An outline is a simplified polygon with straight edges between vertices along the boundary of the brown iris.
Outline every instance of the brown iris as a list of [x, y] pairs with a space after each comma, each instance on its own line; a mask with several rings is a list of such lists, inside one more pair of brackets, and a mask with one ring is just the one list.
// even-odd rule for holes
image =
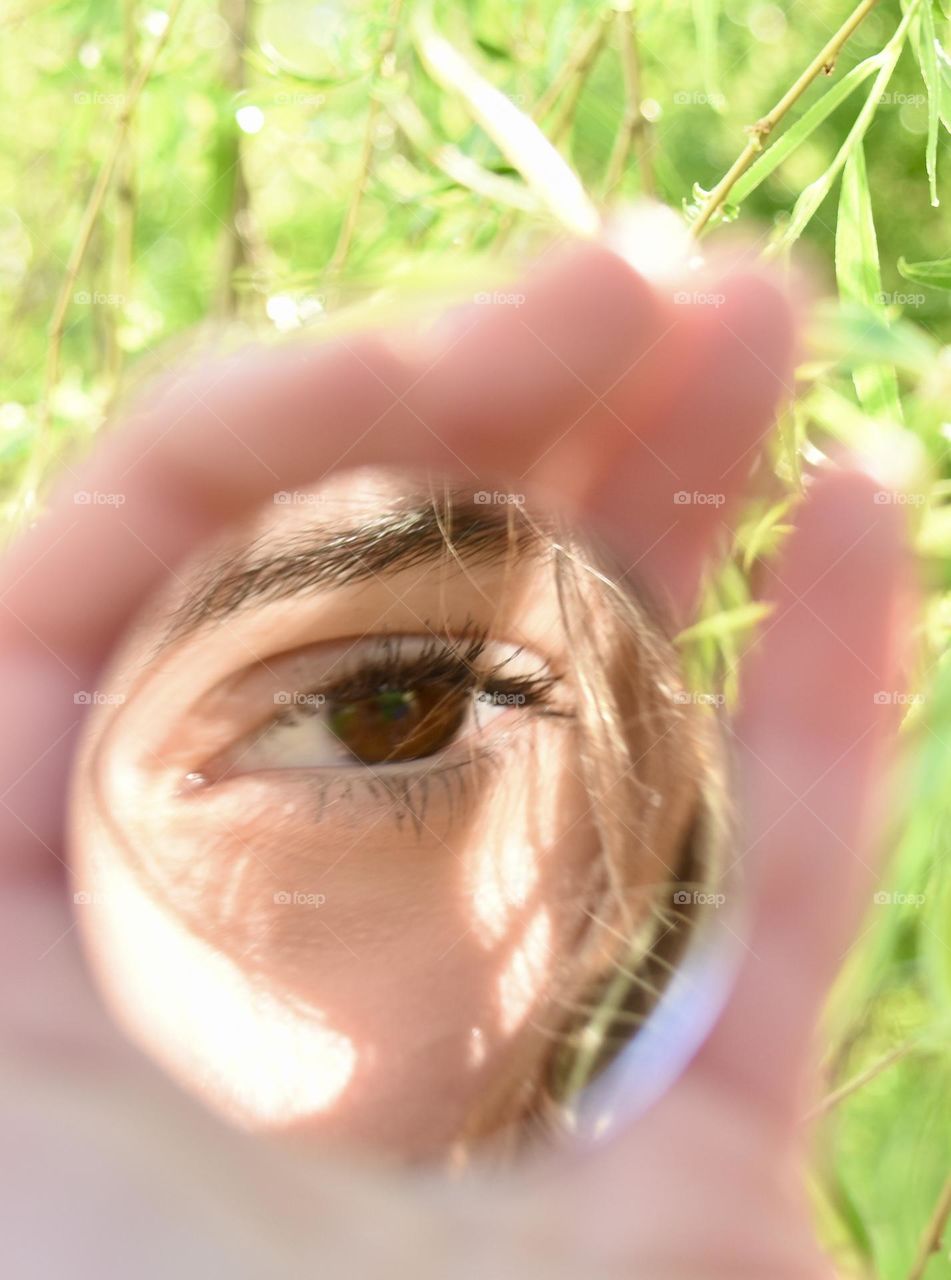
[[463, 723], [472, 691], [447, 681], [435, 681], [412, 688], [400, 689], [382, 689], [368, 696], [349, 701], [330, 703], [329, 720], [333, 732], [357, 759], [367, 764], [413, 760], [431, 755], [448, 745]]

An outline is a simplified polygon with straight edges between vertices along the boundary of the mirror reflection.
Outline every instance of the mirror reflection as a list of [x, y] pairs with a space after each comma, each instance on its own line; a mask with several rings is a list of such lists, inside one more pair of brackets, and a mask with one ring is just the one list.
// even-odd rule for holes
[[237, 1125], [297, 1141], [353, 1144], [402, 1162], [464, 1163], [473, 1152], [507, 1157], [571, 1129], [585, 1088], [644, 1027], [695, 937], [718, 874], [722, 753], [711, 708], [687, 692], [662, 610], [588, 538], [535, 507], [528, 496], [394, 471], [362, 470], [338, 475], [306, 491], [276, 493], [266, 510], [176, 571], [126, 636], [87, 723], [74, 785], [72, 835], [77, 915], [98, 981], [120, 1025], [182, 1085]]

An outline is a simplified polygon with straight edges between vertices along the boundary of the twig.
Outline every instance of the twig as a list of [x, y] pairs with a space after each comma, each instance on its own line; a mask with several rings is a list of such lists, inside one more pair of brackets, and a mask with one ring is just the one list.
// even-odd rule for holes
[[918, 1041], [908, 1041], [901, 1044], [874, 1062], [869, 1067], [826, 1095], [805, 1117], [805, 1121], [812, 1121], [828, 1113], [848, 1097], [859, 1090], [900, 1060], [919, 1047]]
[[[574, 118], [581, 93], [605, 43], [608, 29], [608, 15], [606, 11], [594, 25], [588, 40], [584, 41], [583, 56], [576, 62], [574, 73], [567, 86], [557, 113], [548, 130], [551, 141], [556, 144], [560, 142], [568, 131]], [[541, 120], [542, 115], [537, 104], [531, 115], [537, 120]]]
[[636, 29], [636, 10], [633, 4], [627, 11], [617, 11], [615, 22], [617, 28], [625, 91], [625, 109], [609, 161], [605, 182], [605, 193], [612, 192], [621, 180], [632, 145], [635, 147], [642, 194], [648, 197], [653, 196], [655, 189], [648, 122], [641, 112], [641, 71], [639, 47]]
[[691, 224], [691, 234], [697, 237], [726, 202], [732, 188], [762, 150], [764, 141], [820, 74], [831, 74], [842, 49], [853, 33], [879, 0], [863, 0], [793, 84], [766, 115], [747, 129], [749, 139], [745, 147], [728, 171], [708, 195]]
[[[105, 374], [107, 389], [107, 413], [117, 394], [121, 374], [122, 354], [119, 336], [123, 308], [131, 277], [133, 255], [136, 212], [135, 169], [131, 121], [117, 162], [116, 205], [116, 228], [113, 271], [114, 293], [120, 301], [108, 311], [110, 319], [106, 335]], [[131, 92], [136, 72], [137, 0], [123, 0], [123, 83], [126, 96]]]
[[922, 1280], [930, 1260], [942, 1248], [942, 1241], [951, 1213], [951, 1175], [943, 1186], [931, 1218], [921, 1238], [915, 1260], [908, 1274], [907, 1280]]
[[531, 110], [532, 118], [540, 122], [549, 112], [565, 90], [579, 75], [583, 78], [594, 59], [604, 38], [609, 13], [603, 10], [574, 46], [555, 77], [536, 101]]
[[[243, 159], [243, 132], [232, 122], [230, 135], [222, 156], [222, 176], [230, 179], [231, 187], [228, 203], [227, 232], [223, 239], [219, 282], [215, 302], [216, 311], [221, 315], [232, 315], [237, 308], [236, 272], [249, 263], [252, 255], [245, 231], [250, 214], [250, 199]], [[224, 51], [223, 81], [236, 101], [245, 87], [245, 53], [250, 26], [252, 0], [220, 0], [220, 12], [231, 33]]]
[[[370, 177], [373, 157], [375, 132], [380, 106], [379, 98], [374, 94], [370, 99], [356, 183], [341, 226], [337, 242], [325, 270], [325, 279], [331, 279], [339, 274], [349, 253], [360, 209]], [[374, 77], [377, 80], [391, 73], [392, 57], [396, 42], [403, 0], [391, 0], [386, 33], [379, 48]]]
[[149, 56], [143, 63], [117, 118], [111, 147], [100, 169], [80, 222], [80, 226], [67, 263], [64, 279], [55, 304], [48, 332], [48, 347], [42, 399], [39, 407], [37, 440], [24, 483], [26, 499], [44, 472], [49, 449], [49, 430], [52, 397], [56, 387], [65, 320], [77, 278], [89, 246], [96, 223], [125, 142], [137, 103], [152, 74], [185, 0], [172, 0], [165, 28], [157, 38]]

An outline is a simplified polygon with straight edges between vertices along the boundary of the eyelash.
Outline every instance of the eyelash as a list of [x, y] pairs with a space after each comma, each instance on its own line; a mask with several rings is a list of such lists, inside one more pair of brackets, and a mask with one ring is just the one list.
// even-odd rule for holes
[[547, 673], [502, 677], [498, 673], [520, 650], [485, 672], [480, 672], [478, 665], [488, 643], [488, 629], [468, 626], [455, 638], [431, 635], [423, 649], [411, 655], [403, 653], [404, 640], [417, 637], [383, 636], [384, 654], [373, 662], [365, 662], [352, 672], [318, 688], [305, 690], [302, 704], [284, 714], [289, 717], [298, 711], [316, 714], [321, 706], [305, 699], [319, 695], [326, 701], [357, 701], [387, 689], [416, 688], [435, 682], [447, 684], [460, 692], [468, 690], [514, 700], [512, 704], [534, 709], [537, 714], [564, 715], [553, 706], [551, 696], [560, 678]]
[[[530, 715], [572, 720], [575, 713], [554, 703], [553, 695], [562, 677], [545, 671], [504, 677], [499, 673], [522, 651], [518, 650], [486, 670], [479, 670], [489, 639], [488, 630], [468, 623], [452, 637], [432, 634], [420, 650], [418, 636], [381, 636], [382, 654], [369, 661], [354, 660], [353, 669], [331, 682], [300, 690], [300, 700], [274, 718], [273, 723], [321, 713], [328, 701], [357, 701], [387, 688], [417, 687], [435, 681], [451, 685], [460, 692], [484, 693], [508, 701]], [[372, 800], [386, 804], [398, 828], [408, 820], [420, 837], [433, 786], [443, 787], [449, 822], [457, 805], [463, 802], [470, 790], [511, 757], [499, 744], [472, 746], [465, 759], [440, 760], [439, 754], [418, 760], [418, 768], [384, 773], [370, 765], [349, 767], [345, 772], [326, 770], [326, 776], [309, 778], [308, 784], [316, 793], [316, 821], [320, 821], [330, 804], [340, 802], [345, 810], [353, 799], [354, 787], [362, 787]], [[406, 642], [413, 642], [413, 653], [406, 653]], [[506, 736], [507, 749], [516, 739]]]

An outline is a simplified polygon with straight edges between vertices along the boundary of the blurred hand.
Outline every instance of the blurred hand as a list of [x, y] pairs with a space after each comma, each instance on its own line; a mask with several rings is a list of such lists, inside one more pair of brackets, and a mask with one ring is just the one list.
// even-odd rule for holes
[[[554, 1152], [519, 1169], [459, 1183], [367, 1168], [336, 1154], [317, 1164], [222, 1127], [127, 1045], [100, 1008], [75, 940], [62, 837], [78, 690], [89, 690], [133, 612], [188, 551], [280, 490], [306, 486], [336, 467], [397, 462], [512, 482], [598, 529], [633, 576], [666, 595], [676, 618], [690, 617], [704, 563], [723, 540], [779, 401], [791, 392], [794, 310], [775, 284], [742, 263], [690, 281], [690, 292], [654, 289], [606, 249], [591, 245], [554, 251], [518, 285], [522, 304], [461, 307], [416, 347], [383, 332], [205, 363], [162, 387], [59, 488], [48, 513], [13, 549], [0, 570], [0, 646], [5, 729], [0, 746], [2, 1021], [3, 1232], [16, 1276], [163, 1276], [473, 1277], [816, 1278], [832, 1274], [816, 1246], [800, 1191], [801, 1113], [810, 1078], [816, 1017], [874, 883], [870, 829], [893, 728], [893, 706], [875, 694], [894, 689], [907, 595], [899, 507], [875, 501], [875, 485], [859, 474], [832, 473], [813, 485], [781, 558], [765, 575], [774, 610], [749, 657], [735, 735], [742, 805], [735, 854], [749, 886], [752, 912], [740, 974], [718, 1025], [681, 1079], [642, 1120], [593, 1150]], [[77, 501], [76, 494], [122, 494], [124, 501]]]

